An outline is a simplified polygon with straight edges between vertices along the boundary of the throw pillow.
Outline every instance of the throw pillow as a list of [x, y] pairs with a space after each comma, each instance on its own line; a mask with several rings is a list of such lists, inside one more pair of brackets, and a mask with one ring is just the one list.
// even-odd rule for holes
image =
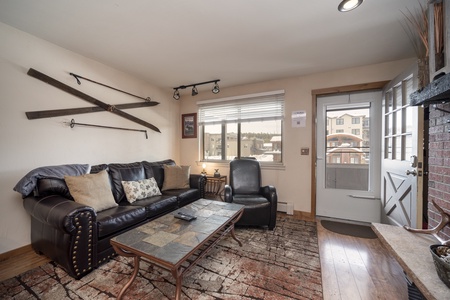
[[134, 181], [121, 181], [124, 189], [125, 195], [129, 203], [132, 203], [138, 200], [153, 196], [162, 195], [155, 179], [153, 178]]
[[164, 166], [164, 180], [163, 184], [162, 191], [174, 189], [182, 189], [189, 188], [190, 166], [165, 165]]
[[110, 208], [118, 206], [113, 197], [107, 171], [104, 170], [96, 174], [87, 174], [79, 176], [66, 176], [64, 177], [70, 193], [74, 199], [75, 202], [89, 206], [98, 212]]

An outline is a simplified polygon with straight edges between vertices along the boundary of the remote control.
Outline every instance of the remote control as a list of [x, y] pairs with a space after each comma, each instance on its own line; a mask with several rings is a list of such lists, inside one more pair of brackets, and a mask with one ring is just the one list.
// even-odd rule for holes
[[179, 211], [177, 215], [174, 215], [174, 217], [180, 219], [188, 221], [191, 221], [196, 219], [196, 217], [191, 215], [180, 212]]

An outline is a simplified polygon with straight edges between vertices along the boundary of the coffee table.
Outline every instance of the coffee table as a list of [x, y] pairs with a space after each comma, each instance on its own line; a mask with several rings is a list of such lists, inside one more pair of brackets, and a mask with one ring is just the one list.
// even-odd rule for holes
[[[192, 203], [138, 227], [117, 236], [111, 239], [111, 244], [118, 255], [134, 258], [134, 270], [130, 279], [121, 290], [117, 299], [121, 299], [125, 292], [131, 285], [139, 272], [140, 259], [153, 265], [170, 271], [176, 280], [176, 286], [175, 299], [179, 300], [181, 296], [182, 278], [205, 254], [225, 236], [230, 232], [234, 240], [243, 245], [236, 237], [234, 231], [234, 225], [243, 214], [244, 206], [236, 204], [204, 199], [200, 199]], [[189, 221], [181, 220], [174, 217], [179, 212], [185, 213], [196, 216], [195, 220]]]

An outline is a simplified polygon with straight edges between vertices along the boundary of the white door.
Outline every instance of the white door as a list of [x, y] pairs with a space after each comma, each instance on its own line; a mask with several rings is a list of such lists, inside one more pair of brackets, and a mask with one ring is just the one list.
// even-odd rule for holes
[[423, 134], [423, 108], [409, 106], [409, 95], [416, 90], [414, 68], [397, 77], [384, 88], [383, 97], [382, 164], [382, 185], [381, 204], [383, 208], [381, 217], [383, 222], [395, 225], [406, 225], [416, 228], [422, 228], [422, 190]]
[[380, 202], [380, 171], [381, 149], [381, 91], [370, 91], [317, 97], [317, 125], [316, 148], [317, 152], [316, 173], [316, 215], [365, 222], [379, 222], [381, 209]]

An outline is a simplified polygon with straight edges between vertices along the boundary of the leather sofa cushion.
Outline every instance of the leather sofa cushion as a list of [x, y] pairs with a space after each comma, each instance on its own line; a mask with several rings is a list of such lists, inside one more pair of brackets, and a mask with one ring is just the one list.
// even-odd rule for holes
[[64, 197], [65, 198], [73, 200], [73, 198], [70, 193], [68, 187], [63, 179], [49, 178], [45, 178], [37, 180], [37, 185], [35, 190], [36, 192], [36, 196], [43, 197], [51, 195], [59, 195]]
[[98, 164], [100, 165], [95, 165], [91, 166], [91, 168], [90, 173], [93, 174], [99, 173], [99, 172], [104, 170], [108, 171], [108, 165], [106, 164]]
[[178, 206], [181, 207], [186, 205], [200, 198], [201, 198], [199, 189], [178, 189], [176, 190], [167, 190], [162, 193], [165, 195], [169, 195], [178, 197]]
[[136, 181], [141, 180], [146, 178], [145, 171], [143, 165], [139, 161], [135, 163], [119, 164], [110, 164], [108, 165], [111, 182], [112, 191], [115, 201], [118, 203], [125, 199], [125, 195], [122, 184], [122, 181]]
[[145, 207], [135, 206], [120, 206], [102, 211], [97, 214], [98, 239], [120, 231], [125, 228], [128, 228], [145, 220], [146, 218], [146, 212]]
[[248, 208], [255, 207], [268, 206], [271, 204], [270, 203], [265, 197], [257, 195], [243, 195], [239, 194], [233, 196], [233, 203], [245, 205], [247, 209]]
[[161, 190], [163, 186], [164, 178], [164, 165], [176, 165], [175, 161], [171, 160], [172, 159], [168, 159], [166, 160], [155, 162], [151, 162], [143, 161], [142, 163], [144, 167], [147, 178], [149, 178], [154, 177], [160, 189]]
[[136, 201], [127, 205], [144, 207], [147, 214], [147, 218], [152, 218], [163, 213], [176, 209], [178, 206], [177, 199], [175, 196], [165, 195], [160, 196], [154, 196]]

